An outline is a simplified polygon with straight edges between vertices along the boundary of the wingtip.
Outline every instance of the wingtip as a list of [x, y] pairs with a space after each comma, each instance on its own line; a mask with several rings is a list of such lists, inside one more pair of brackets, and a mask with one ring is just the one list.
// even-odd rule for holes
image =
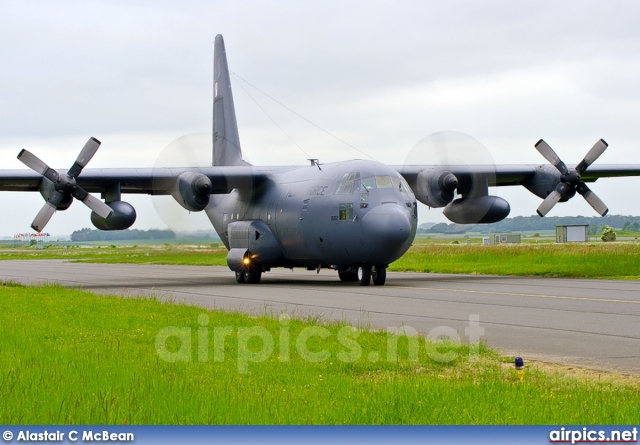
[[608, 147], [609, 145], [605, 140], [601, 138], [600, 140], [604, 145]]
[[544, 142], [543, 139], [541, 139], [533, 146], [538, 147], [538, 145]]

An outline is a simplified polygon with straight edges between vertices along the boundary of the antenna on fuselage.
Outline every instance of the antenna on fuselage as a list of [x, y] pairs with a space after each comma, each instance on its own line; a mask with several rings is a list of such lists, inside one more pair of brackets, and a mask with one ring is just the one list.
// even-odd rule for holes
[[306, 159], [309, 160], [311, 166], [317, 166], [320, 171], [322, 171], [322, 169], [320, 167], [319, 159], [310, 158]]

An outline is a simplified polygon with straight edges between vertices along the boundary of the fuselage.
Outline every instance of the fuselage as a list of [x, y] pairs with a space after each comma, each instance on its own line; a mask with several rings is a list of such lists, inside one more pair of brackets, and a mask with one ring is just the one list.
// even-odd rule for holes
[[282, 256], [267, 267], [329, 267], [346, 268], [357, 264], [386, 265], [399, 258], [408, 250], [415, 236], [417, 223], [415, 196], [403, 178], [392, 168], [376, 162], [355, 160], [344, 162], [298, 167], [272, 175], [249, 191], [233, 190], [229, 195], [213, 195], [206, 212], [220, 238], [228, 249], [233, 247], [229, 236], [228, 225], [238, 221], [260, 221], [264, 222], [282, 250]]

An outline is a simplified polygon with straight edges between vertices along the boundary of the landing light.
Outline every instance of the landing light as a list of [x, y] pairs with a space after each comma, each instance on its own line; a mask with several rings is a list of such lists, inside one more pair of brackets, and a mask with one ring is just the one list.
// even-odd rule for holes
[[249, 265], [251, 261], [249, 257], [245, 257], [243, 260], [243, 264], [245, 265]]

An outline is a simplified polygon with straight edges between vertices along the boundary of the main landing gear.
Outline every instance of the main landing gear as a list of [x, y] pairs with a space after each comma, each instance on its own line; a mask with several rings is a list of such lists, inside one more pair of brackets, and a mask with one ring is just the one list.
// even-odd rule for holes
[[379, 265], [375, 266], [365, 265], [359, 265], [355, 271], [350, 270], [338, 273], [340, 280], [344, 282], [353, 282], [357, 281], [361, 286], [369, 286], [372, 280], [374, 284], [380, 286], [385, 284], [386, 280], [386, 265]]

